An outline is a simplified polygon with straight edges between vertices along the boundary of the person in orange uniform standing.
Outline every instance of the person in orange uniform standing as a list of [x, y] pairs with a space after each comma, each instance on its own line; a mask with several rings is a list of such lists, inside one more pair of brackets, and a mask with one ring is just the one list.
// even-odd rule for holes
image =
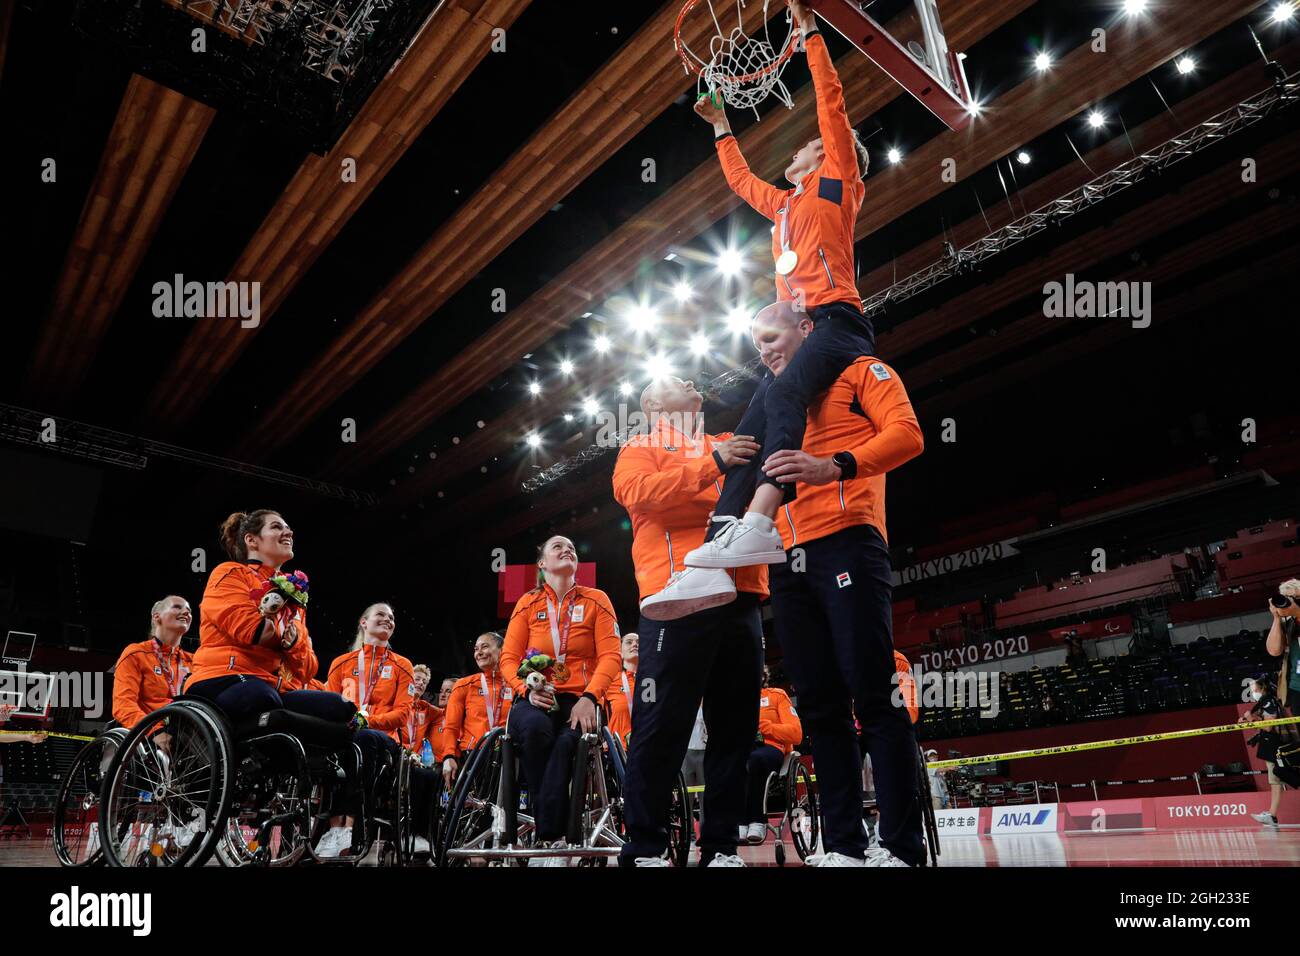
[[854, 258], [854, 226], [865, 196], [864, 177], [869, 160], [848, 119], [842, 87], [813, 13], [801, 2], [786, 0], [802, 36], [815, 93], [819, 137], [808, 142], [793, 157], [784, 175], [794, 188], [781, 190], [757, 178], [746, 164], [723, 109], [706, 96], [697, 102], [696, 112], [714, 127], [716, 146], [726, 179], [733, 191], [773, 224], [772, 243], [777, 299], [806, 314], [816, 332], [780, 376], [765, 375], [735, 431], [755, 438], [762, 446], [761, 457], [730, 471], [705, 543], [684, 557], [688, 567], [727, 568], [786, 561], [781, 538], [772, 524], [780, 506], [795, 499], [794, 484], [777, 482], [759, 466], [774, 454], [802, 448], [808, 407], [858, 356], [875, 354], [874, 329], [861, 307]]
[[210, 700], [233, 722], [281, 707], [327, 720], [349, 723], [356, 716], [356, 707], [336, 693], [310, 688], [319, 666], [307, 628], [305, 607], [286, 600], [278, 590], [255, 597], [294, 555], [294, 533], [279, 512], [263, 509], [247, 513], [235, 512], [224, 521], [219, 536], [229, 559], [212, 570], [200, 606], [200, 647], [193, 657], [193, 670], [184, 692]]
[[[179, 694], [192, 668], [192, 654], [181, 649], [180, 642], [191, 626], [193, 614], [189, 604], [182, 596], [170, 595], [152, 605], [150, 636], [144, 641], [128, 644], [121, 653], [113, 669], [113, 718], [123, 727], [129, 729], [150, 713], [168, 704]], [[154, 741], [165, 744], [166, 734], [157, 734]]]
[[748, 790], [746, 806], [746, 822], [741, 839], [748, 844], [755, 845], [763, 843], [766, 837], [767, 824], [763, 805], [768, 775], [779, 771], [786, 755], [792, 752], [803, 736], [802, 725], [789, 697], [783, 689], [770, 686], [770, 672], [766, 664], [763, 669], [763, 687], [759, 702], [759, 716], [758, 735], [761, 739], [750, 754], [747, 764]]
[[[553, 536], [538, 549], [538, 564], [544, 583], [518, 600], [511, 617], [501, 655], [501, 671], [518, 698], [508, 717], [508, 732], [516, 740], [532, 800], [538, 842], [553, 847], [563, 847], [570, 801], [569, 788], [575, 750], [580, 734], [596, 733], [598, 705], [622, 668], [617, 618], [604, 591], [575, 584], [578, 560], [575, 546], [567, 537]], [[548, 655], [554, 660], [550, 684], [531, 691], [516, 672], [530, 649]], [[567, 866], [569, 861], [563, 857], [541, 857], [529, 862], [541, 866]]]
[[720, 499], [722, 472], [757, 453], [757, 446], [745, 436], [705, 435], [699, 416], [703, 399], [692, 383], [670, 376], [650, 383], [641, 396], [641, 409], [649, 423], [649, 431], [630, 440], [620, 452], [612, 477], [614, 497], [629, 513], [633, 531], [632, 554], [641, 600], [639, 656], [631, 717], [633, 738], [624, 785], [627, 840], [620, 854], [621, 866], [665, 866], [672, 787], [685, 759], [701, 700], [708, 732], [705, 750], [700, 863], [710, 867], [744, 866], [736, 852], [736, 836], [744, 816], [745, 764], [758, 728], [755, 703], [761, 688], [762, 634], [759, 604], [767, 594], [767, 566], [753, 566], [734, 571], [685, 568], [684, 554], [703, 541], [709, 513]]
[[[824, 853], [808, 859], [813, 866], [920, 865], [924, 859], [915, 731], [906, 709], [894, 701], [897, 669], [892, 642], [892, 572], [885, 528], [885, 475], [921, 453], [925, 440], [897, 371], [868, 355], [852, 363], [809, 409], [803, 449], [778, 452], [766, 461], [765, 473], [781, 482], [801, 482], [800, 496], [783, 509], [777, 524], [786, 548], [801, 548], [803, 568], [797, 573], [783, 563], [772, 568], [772, 602], [776, 636], [783, 650], [786, 673], [798, 689], [803, 723], [811, 740], [824, 819]], [[779, 377], [815, 331], [809, 318], [780, 301], [759, 311], [752, 335], [765, 365]], [[862, 820], [862, 758], [852, 721], [855, 713], [871, 760], [880, 817], [880, 848], [868, 851]]]
[[[368, 606], [360, 619], [352, 650], [334, 659], [328, 671], [327, 684], [329, 690], [355, 705], [367, 724], [355, 734], [355, 740], [362, 753], [365, 787], [370, 789], [383, 752], [395, 759], [401, 754], [400, 735], [406, 723], [415, 699], [413, 669], [409, 660], [391, 648], [390, 642], [396, 628], [395, 614], [391, 606], [382, 602]], [[315, 854], [323, 858], [334, 857], [352, 845], [351, 818], [335, 817], [330, 830], [322, 836]]]
[[902, 704], [908, 712], [911, 721], [914, 726], [919, 721], [919, 712], [916, 686], [910, 662], [907, 657], [895, 649], [893, 653], [899, 693]]
[[608, 707], [608, 727], [622, 742], [626, 750], [628, 745], [631, 728], [631, 710], [636, 706], [632, 696], [637, 664], [639, 634], [631, 631], [621, 637], [622, 667], [618, 679], [611, 684], [606, 696]]
[[504, 638], [496, 632], [484, 632], [476, 640], [472, 653], [479, 672], [462, 678], [453, 685], [448, 699], [440, 757], [445, 785], [450, 787], [454, 781], [460, 758], [475, 748], [484, 735], [494, 728], [505, 726], [515, 696], [509, 681], [504, 678], [500, 664]]

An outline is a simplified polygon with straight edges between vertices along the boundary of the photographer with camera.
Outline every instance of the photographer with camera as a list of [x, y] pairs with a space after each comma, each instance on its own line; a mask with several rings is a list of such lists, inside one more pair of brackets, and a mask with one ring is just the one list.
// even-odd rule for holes
[[[1288, 743], [1294, 744], [1298, 736], [1294, 725], [1285, 725], [1261, 730], [1248, 740], [1248, 744], [1256, 747], [1257, 756], [1267, 764], [1267, 773], [1272, 795], [1269, 811], [1251, 815], [1254, 819], [1270, 829], [1278, 829], [1278, 815], [1284, 783], [1293, 786], [1296, 779], [1300, 779], [1295, 770], [1284, 768], [1279, 776], [1277, 761], [1278, 748]], [[1286, 708], [1278, 698], [1271, 678], [1264, 674], [1253, 681], [1249, 688], [1250, 696], [1254, 703], [1250, 710], [1240, 716], [1237, 722], [1248, 724], [1258, 721], [1275, 719], [1286, 715]]]

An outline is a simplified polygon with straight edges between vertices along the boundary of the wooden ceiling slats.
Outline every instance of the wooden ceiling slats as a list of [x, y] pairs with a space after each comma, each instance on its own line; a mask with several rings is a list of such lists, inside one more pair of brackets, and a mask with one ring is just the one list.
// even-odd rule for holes
[[74, 397], [128, 288], [146, 254], [168, 206], [211, 124], [216, 111], [137, 74], [129, 81], [58, 278], [48, 314], [28, 374], [27, 395], [34, 402], [61, 404]]
[[[630, 280], [644, 259], [662, 257], [669, 247], [698, 236], [739, 204], [717, 168], [717, 160], [710, 157], [664, 195], [626, 222], [449, 362], [368, 430], [364, 449], [347, 449], [329, 467], [333, 473], [395, 449], [516, 362], [521, 354], [535, 349], [556, 333], [568, 327], [601, 296], [612, 293]], [[772, 179], [783, 169], [792, 151], [814, 134], [816, 123], [811, 88], [806, 86], [795, 95], [795, 111], [748, 128], [739, 139], [757, 174]], [[854, 50], [837, 61], [851, 120], [858, 124], [902, 94], [897, 86], [888, 82]], [[950, 46], [966, 49], [1034, 4], [1032, 0], [998, 0], [956, 8], [946, 23]], [[268, 414], [264, 429], [268, 443], [289, 439], [273, 414]], [[914, 27], [915, 14], [911, 9], [888, 24], [897, 33]]]
[[[965, 130], [944, 132], [912, 152], [907, 162], [887, 168], [871, 181], [877, 200], [865, 204], [854, 230], [860, 240], [943, 192], [950, 187], [938, 174], [945, 159], [955, 160], [957, 183], [1144, 75], [1202, 39], [1233, 23], [1258, 6], [1258, 0], [1223, 0], [1219, 2], [1167, 7], [1148, 16], [1121, 22], [1108, 30], [1106, 54], [1093, 52], [1090, 40], [1064, 57], [1048, 73], [1030, 77], [996, 100]], [[918, 170], [932, 170], [934, 175], [918, 175]]]
[[[228, 280], [261, 282], [261, 324], [246, 330], [237, 322], [209, 321], [193, 330], [151, 397], [147, 413], [153, 423], [172, 426], [187, 420], [319, 257], [418, 136], [491, 49], [491, 30], [509, 27], [532, 0], [447, 0], [436, 9], [405, 55], [387, 75], [327, 156], [308, 155], [232, 268]], [[343, 158], [356, 159], [357, 182], [342, 184], [340, 173]]]
[[[679, 66], [670, 39], [680, 4], [668, 3], [627, 45], [496, 173], [481, 193], [495, 200], [490, 209], [472, 201], [461, 208], [354, 321], [354, 326], [388, 316], [394, 323], [394, 344], [430, 317], [447, 298], [482, 269], [607, 155], [671, 104], [689, 83]], [[430, 380], [412, 398], [412, 408], [443, 410], [456, 402], [437, 402], [437, 395], [454, 383], [456, 401], [479, 388], [527, 351], [540, 332], [551, 333], [573, 322], [572, 308], [623, 283], [646, 254], [650, 235], [665, 243], [677, 238], [660, 199], [598, 246], [598, 255], [587, 256], [557, 279], [577, 287], [554, 307], [566, 315], [534, 316], [549, 299], [535, 295], [454, 360], [436, 380]], [[300, 415], [338, 399], [342, 386], [325, 373], [346, 353], [348, 362], [364, 365], [377, 363], [383, 354], [356, 355], [350, 349], [356, 333], [346, 328], [264, 417], [234, 454], [255, 455], [286, 444], [299, 432]], [[702, 183], [688, 180], [668, 193], [677, 216], [695, 220], [695, 235], [718, 219], [718, 212], [699, 222], [697, 196], [706, 194], [724, 211], [734, 204], [712, 159]], [[953, 37], [960, 43], [971, 39], [969, 23], [1005, 22], [1035, 0], [1000, 0], [988, 11], [954, 13]], [[868, 86], [876, 93], [863, 118], [892, 99], [898, 88], [885, 84], [855, 52], [841, 61], [841, 68], [854, 70], [854, 87], [860, 97]], [[365, 459], [401, 443], [408, 429], [385, 434], [394, 422], [408, 419], [408, 407], [400, 406], [381, 425], [368, 429]], [[576, 130], [604, 129], [622, 129], [617, 139], [608, 134], [600, 151], [580, 137], [566, 156], [557, 147]], [[642, 90], [623, 104], [591, 94], [591, 90], [613, 90], [625, 74]], [[785, 137], [775, 116], [746, 133], [746, 143]], [[810, 108], [795, 114], [810, 131], [816, 123]], [[745, 15], [757, 22], [763, 7], [750, 3]], [[519, 183], [542, 177], [534, 190], [521, 190]], [[453, 259], [440, 254], [448, 247], [459, 252]], [[696, 22], [698, 39], [704, 39], [703, 22]]]

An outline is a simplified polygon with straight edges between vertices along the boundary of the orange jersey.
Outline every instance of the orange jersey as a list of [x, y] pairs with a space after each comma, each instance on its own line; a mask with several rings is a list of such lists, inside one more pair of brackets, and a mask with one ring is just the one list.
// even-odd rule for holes
[[789, 754], [802, 739], [803, 733], [801, 723], [788, 695], [779, 688], [770, 687], [762, 689], [759, 704], [759, 730], [766, 744], [777, 748], [784, 754]]
[[[459, 757], [461, 753], [473, 750], [483, 736], [491, 729], [505, 726], [514, 695], [509, 683], [503, 679], [499, 669], [490, 676], [480, 672], [461, 678], [454, 684], [448, 701], [440, 739], [431, 738], [437, 756], [441, 759], [451, 756]], [[441, 742], [443, 750], [439, 751], [436, 746]]]
[[[614, 498], [628, 511], [633, 527], [632, 554], [641, 600], [664, 589], [672, 572], [684, 570], [683, 556], [704, 542], [710, 511], [714, 509], [721, 493], [722, 476], [713, 452], [713, 443], [731, 435], [706, 436], [694, 443], [661, 417], [650, 434], [636, 436], [620, 450], [613, 476]], [[768, 596], [768, 570], [766, 564], [731, 571], [738, 590]]]
[[598, 589], [575, 584], [562, 603], [547, 583], [520, 597], [511, 616], [500, 660], [501, 672], [519, 697], [526, 696], [526, 684], [516, 674], [527, 649], [534, 649], [555, 659], [558, 652], [552, 637], [552, 624], [561, 634], [568, 621], [569, 633], [564, 665], [568, 670], [568, 678], [554, 680], [556, 693], [591, 694], [597, 701], [601, 700], [621, 669], [620, 639], [616, 616], [607, 595]]
[[909, 660], [898, 651], [894, 651], [894, 658], [899, 686], [903, 701], [908, 711], [913, 725], [919, 721], [919, 711], [917, 701], [917, 689]]
[[624, 669], [610, 685], [604, 697], [609, 706], [608, 728], [621, 740], [626, 742], [631, 732], [631, 708], [635, 704], [629, 701], [635, 684], [635, 672]]
[[192, 668], [192, 655], [178, 647], [167, 648], [155, 639], [151, 638], [144, 641], [128, 644], [123, 650], [114, 667], [112, 716], [119, 724], [131, 728], [148, 714], [167, 704], [178, 694]]
[[819, 485], [799, 484], [797, 499], [781, 508], [775, 522], [787, 549], [853, 526], [872, 524], [887, 542], [885, 514], [885, 474], [921, 453], [925, 442], [914, 411], [897, 373], [874, 357], [862, 356], [847, 368], [827, 391], [810, 403], [802, 451], [823, 458], [845, 450], [851, 453], [857, 465], [856, 478]]
[[219, 677], [239, 674], [255, 677], [280, 688], [289, 683], [304, 686], [315, 676], [319, 665], [307, 629], [305, 609], [296, 608], [298, 637], [292, 648], [283, 651], [279, 646], [264, 647], [254, 643], [262, 631], [264, 620], [258, 609], [259, 601], [249, 594], [276, 573], [276, 569], [254, 560], [246, 562], [223, 562], [212, 571], [200, 605], [200, 647], [194, 655], [191, 684]]
[[365, 644], [362, 648], [343, 654], [331, 663], [327, 680], [328, 689], [343, 696], [366, 714], [368, 727], [386, 733], [398, 742], [415, 699], [412, 664], [407, 658], [382, 645]]
[[[854, 227], [866, 193], [858, 160], [856, 146], [844, 101], [843, 90], [822, 36], [816, 32], [806, 38], [807, 58], [816, 94], [818, 124], [825, 152], [823, 162], [793, 189], [779, 189], [752, 174], [734, 136], [728, 133], [718, 138], [716, 146], [725, 176], [732, 190], [774, 225], [772, 245], [774, 263], [788, 247], [798, 257], [792, 272], [774, 275], [778, 300], [801, 300], [806, 308], [842, 301], [861, 309], [854, 262]], [[784, 221], [785, 245], [781, 242]]]
[[[402, 729], [400, 742], [407, 748], [418, 752], [424, 740], [429, 739], [429, 732], [436, 725], [443, 722], [444, 710], [422, 698], [414, 701], [408, 713], [405, 724]], [[437, 753], [439, 747], [433, 746], [433, 752]]]

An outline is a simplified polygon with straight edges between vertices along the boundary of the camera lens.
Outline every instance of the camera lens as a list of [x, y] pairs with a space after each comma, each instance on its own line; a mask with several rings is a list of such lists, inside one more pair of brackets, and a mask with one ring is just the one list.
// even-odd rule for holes
[[1270, 598], [1270, 601], [1273, 606], [1280, 609], [1289, 607], [1292, 603], [1290, 598], [1278, 595]]

